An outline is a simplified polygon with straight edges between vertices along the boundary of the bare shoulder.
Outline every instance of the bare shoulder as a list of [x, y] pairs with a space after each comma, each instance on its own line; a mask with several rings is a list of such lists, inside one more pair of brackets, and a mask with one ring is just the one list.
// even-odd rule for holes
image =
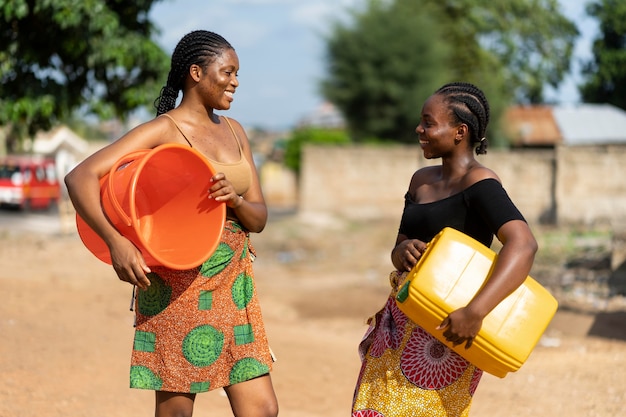
[[226, 120], [230, 124], [237, 135], [243, 139], [247, 139], [247, 135], [244, 128], [243, 127], [237, 120], [226, 116], [219, 116], [222, 118]]
[[480, 165], [469, 171], [467, 175], [467, 179], [468, 185], [470, 185], [483, 180], [488, 179], [494, 179], [501, 183], [499, 176], [492, 170], [484, 166]]
[[442, 169], [441, 165], [432, 165], [434, 166], [429, 166], [418, 169], [413, 175], [413, 178], [427, 182], [431, 180], [440, 176]]
[[425, 184], [429, 184], [435, 182], [437, 178], [441, 176], [441, 165], [434, 165], [421, 168], [415, 171], [411, 179], [410, 189], [413, 190], [420, 186]]
[[233, 130], [235, 134], [239, 140], [243, 150], [246, 154], [250, 153], [250, 146], [248, 137], [246, 132], [242, 125], [236, 120], [232, 118], [224, 116], [219, 116], [226, 120], [231, 125]]
[[179, 142], [176, 139], [178, 132], [177, 128], [171, 120], [165, 117], [157, 117], [135, 127], [119, 139], [122, 141], [132, 141], [136, 147], [143, 148], [153, 148], [164, 143]]

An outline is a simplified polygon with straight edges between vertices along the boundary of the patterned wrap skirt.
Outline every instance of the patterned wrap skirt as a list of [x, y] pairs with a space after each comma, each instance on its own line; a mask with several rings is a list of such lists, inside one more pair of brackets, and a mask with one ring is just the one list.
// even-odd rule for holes
[[369, 320], [370, 325], [358, 348], [362, 363], [353, 399], [352, 417], [402, 417], [406, 416], [419, 417], [468, 417], [472, 398], [483, 372], [471, 364], [412, 321], [397, 307], [395, 300], [398, 286], [406, 274], [395, 271], [390, 274], [391, 293], [383, 309]]
[[130, 387], [172, 392], [189, 393], [203, 392], [249, 380], [270, 372], [273, 360], [267, 340], [253, 278], [252, 262], [254, 258], [254, 251], [250, 243], [249, 234], [234, 222], [227, 220], [221, 241], [211, 258], [199, 267], [191, 270], [174, 270], [163, 267], [154, 267], [148, 275], [152, 285], [145, 291], [138, 289], [135, 302], [136, 327], [131, 359], [130, 378]]

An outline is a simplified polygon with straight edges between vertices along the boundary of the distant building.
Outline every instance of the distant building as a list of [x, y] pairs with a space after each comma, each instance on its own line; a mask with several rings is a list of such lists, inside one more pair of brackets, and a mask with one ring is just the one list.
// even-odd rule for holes
[[32, 153], [54, 159], [56, 167], [58, 178], [62, 178], [80, 161], [84, 158], [89, 149], [88, 142], [66, 126], [61, 125], [47, 132], [39, 132], [32, 141]]
[[559, 145], [576, 146], [626, 144], [626, 111], [608, 104], [581, 104], [579, 105], [555, 106], [540, 105], [534, 106], [513, 106], [506, 110], [504, 117], [504, 130], [514, 147], [554, 147]]
[[315, 110], [300, 120], [297, 127], [309, 127], [332, 128], [341, 128], [345, 127], [345, 122], [339, 110], [330, 102], [324, 102]]
[[612, 105], [606, 104], [585, 104], [577, 106], [565, 106], [555, 107], [553, 111], [554, 117], [558, 125], [564, 140], [564, 144], [569, 146], [621, 144], [626, 145], [626, 111]]

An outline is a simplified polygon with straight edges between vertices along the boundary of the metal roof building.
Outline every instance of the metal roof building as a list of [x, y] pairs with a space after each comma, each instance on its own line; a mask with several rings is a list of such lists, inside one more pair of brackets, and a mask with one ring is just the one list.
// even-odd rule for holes
[[564, 144], [569, 146], [592, 145], [626, 144], [626, 111], [612, 105], [606, 104], [582, 104], [577, 106], [562, 106], [554, 107], [552, 112], [555, 120], [560, 129]]
[[503, 128], [513, 145], [519, 147], [553, 147], [558, 145], [575, 146], [626, 144], [626, 111], [609, 104], [581, 104], [579, 105], [555, 106], [540, 105], [534, 106], [513, 106], [505, 111]]

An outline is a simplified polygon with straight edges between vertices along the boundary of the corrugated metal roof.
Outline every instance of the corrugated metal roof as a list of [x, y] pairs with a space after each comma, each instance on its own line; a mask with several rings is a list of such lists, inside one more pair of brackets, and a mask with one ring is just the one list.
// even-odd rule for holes
[[504, 115], [504, 121], [503, 128], [505, 132], [515, 146], [552, 146], [563, 142], [560, 131], [553, 116], [551, 106], [534, 106], [513, 106], [507, 109]]
[[553, 114], [562, 136], [566, 145], [570, 146], [593, 145], [616, 144], [626, 144], [626, 111], [609, 104], [579, 104], [581, 105], [563, 106], [555, 106], [553, 109]]
[[560, 144], [571, 146], [622, 144], [626, 145], [626, 111], [609, 104], [580, 104], [576, 105], [554, 106], [543, 105], [523, 106], [513, 106], [505, 111], [503, 129], [515, 146], [554, 146]]

